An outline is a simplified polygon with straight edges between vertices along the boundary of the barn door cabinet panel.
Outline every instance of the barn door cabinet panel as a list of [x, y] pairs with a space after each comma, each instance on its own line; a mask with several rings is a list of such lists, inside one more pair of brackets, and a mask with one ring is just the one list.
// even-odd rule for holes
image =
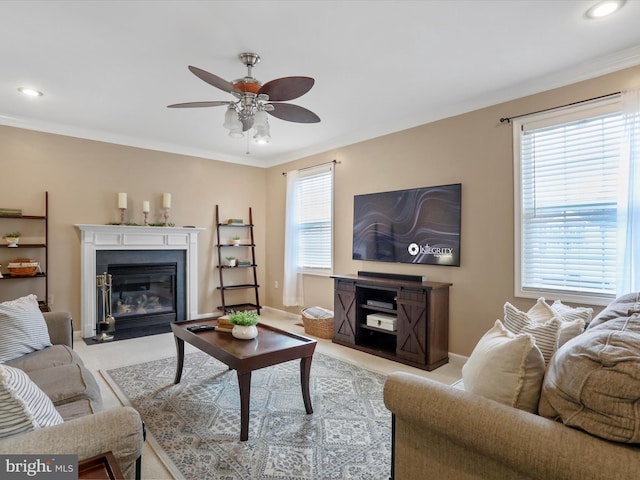
[[356, 293], [355, 282], [349, 280], [335, 279], [334, 300], [334, 339], [344, 344], [351, 345], [355, 344], [356, 328]]

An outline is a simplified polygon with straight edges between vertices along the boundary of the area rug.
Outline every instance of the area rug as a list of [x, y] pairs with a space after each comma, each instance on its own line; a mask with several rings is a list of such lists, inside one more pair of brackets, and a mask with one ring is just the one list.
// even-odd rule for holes
[[178, 478], [240, 480], [366, 479], [377, 480], [389, 478], [391, 453], [391, 415], [384, 405], [382, 392], [385, 376], [319, 353], [314, 354], [311, 370], [310, 390], [314, 414], [306, 415], [301, 392], [299, 359], [252, 372], [251, 384], [249, 441], [239, 442], [240, 413], [237, 375], [224, 364], [201, 352], [186, 354], [181, 384], [173, 385], [176, 361], [174, 357], [101, 372], [125, 405], [131, 405], [139, 411], [147, 427], [148, 437], [171, 472]]

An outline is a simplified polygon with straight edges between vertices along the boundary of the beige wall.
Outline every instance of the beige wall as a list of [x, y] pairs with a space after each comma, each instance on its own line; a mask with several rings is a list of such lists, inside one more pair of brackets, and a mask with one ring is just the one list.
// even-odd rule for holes
[[[44, 190], [50, 193], [51, 292], [54, 296], [54, 310], [70, 310], [77, 320], [80, 316], [80, 237], [73, 225], [79, 223], [106, 223], [118, 220], [116, 192], [127, 192], [134, 221], [141, 222], [141, 201], [150, 199], [154, 212], [159, 210], [161, 192], [173, 193], [171, 220], [177, 224], [206, 227], [199, 240], [200, 270], [199, 313], [213, 312], [219, 303], [214, 226], [214, 206], [220, 203], [223, 217], [247, 217], [247, 208], [253, 206], [261, 303], [282, 309], [284, 205], [285, 179], [281, 172], [338, 159], [335, 180], [335, 273], [354, 273], [360, 270], [426, 275], [431, 281], [452, 282], [450, 306], [450, 352], [468, 356], [479, 338], [501, 314], [505, 300], [527, 309], [534, 301], [513, 298], [513, 182], [511, 126], [499, 123], [499, 118], [562, 105], [640, 85], [640, 66], [610, 75], [498, 105], [266, 169], [238, 165], [0, 126], [0, 207], [21, 208], [27, 213], [40, 214]], [[461, 182], [463, 190], [461, 267], [422, 266], [356, 261], [351, 260], [353, 199], [356, 194]], [[305, 277], [305, 306], [318, 305], [333, 309], [333, 282], [329, 277]], [[19, 281], [0, 283], [0, 300], [16, 297]], [[288, 308], [296, 314], [299, 308]]]
[[[452, 283], [450, 302], [450, 352], [468, 356], [480, 337], [503, 313], [503, 304], [508, 301], [521, 308], [529, 308], [535, 301], [514, 298], [513, 199], [512, 130], [510, 125], [500, 123], [499, 118], [540, 110], [611, 93], [640, 84], [640, 66], [599, 78], [461, 115], [271, 168], [268, 173], [269, 208], [267, 216], [270, 234], [267, 240], [267, 304], [282, 309], [281, 290], [273, 289], [274, 281], [282, 284], [284, 205], [285, 183], [281, 172], [337, 159], [340, 163], [335, 169], [335, 274], [355, 273], [359, 270], [425, 275], [429, 280]], [[453, 183], [462, 183], [462, 246], [460, 267], [426, 266], [357, 261], [351, 260], [353, 215], [353, 196], [357, 194]], [[333, 306], [333, 286], [331, 278], [305, 277], [305, 305]]]
[[[266, 208], [266, 169], [203, 159], [0, 126], [0, 207], [21, 208], [25, 214], [42, 215], [44, 192], [49, 191], [50, 239], [49, 288], [55, 299], [52, 309], [70, 311], [76, 320], [76, 329], [80, 324], [80, 236], [74, 224], [103, 224], [118, 221], [117, 192], [128, 192], [127, 222], [143, 223], [142, 202], [149, 199], [152, 213], [151, 222], [159, 222], [162, 192], [172, 193], [171, 221], [178, 225], [193, 225], [206, 228], [199, 236], [199, 313], [214, 312], [219, 304], [217, 258], [215, 243], [215, 205], [220, 204], [221, 218], [242, 218], [248, 221], [248, 208], [253, 207], [258, 260], [265, 257], [264, 235]], [[13, 298], [42, 284], [43, 280], [23, 280], [0, 281], [0, 300]], [[0, 264], [9, 256], [33, 253], [28, 251], [2, 248]], [[263, 283], [265, 268], [259, 268], [259, 283]], [[0, 236], [7, 231], [4, 219], [0, 225]], [[33, 292], [43, 296], [42, 291], [37, 289]]]

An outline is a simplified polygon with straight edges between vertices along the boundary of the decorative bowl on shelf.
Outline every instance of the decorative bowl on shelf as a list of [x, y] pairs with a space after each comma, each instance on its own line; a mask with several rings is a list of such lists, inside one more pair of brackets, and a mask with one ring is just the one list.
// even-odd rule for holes
[[6, 237], [2, 237], [7, 241], [8, 247], [18, 247], [18, 242], [19, 244], [20, 237], [14, 237], [4, 236]]

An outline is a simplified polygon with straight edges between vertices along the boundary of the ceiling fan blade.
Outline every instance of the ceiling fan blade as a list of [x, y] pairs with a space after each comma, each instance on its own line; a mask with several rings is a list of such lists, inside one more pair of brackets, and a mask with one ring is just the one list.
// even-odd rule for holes
[[207, 107], [212, 107], [219, 106], [228, 105], [233, 102], [223, 101], [202, 101], [198, 102], [192, 102], [173, 104], [167, 106], [167, 108], [186, 108]]
[[195, 75], [202, 80], [209, 84], [226, 92], [231, 93], [235, 92], [240, 94], [240, 90], [231, 83], [211, 73], [194, 66], [188, 66], [189, 70]]
[[309, 91], [313, 86], [315, 81], [312, 77], [293, 76], [276, 79], [268, 82], [261, 87], [258, 93], [261, 94], [267, 94], [270, 101], [288, 101], [300, 97]]
[[299, 123], [315, 123], [320, 122], [320, 118], [313, 112], [305, 108], [296, 105], [283, 103], [270, 104], [275, 108], [271, 111], [266, 112], [277, 118], [287, 121]]

